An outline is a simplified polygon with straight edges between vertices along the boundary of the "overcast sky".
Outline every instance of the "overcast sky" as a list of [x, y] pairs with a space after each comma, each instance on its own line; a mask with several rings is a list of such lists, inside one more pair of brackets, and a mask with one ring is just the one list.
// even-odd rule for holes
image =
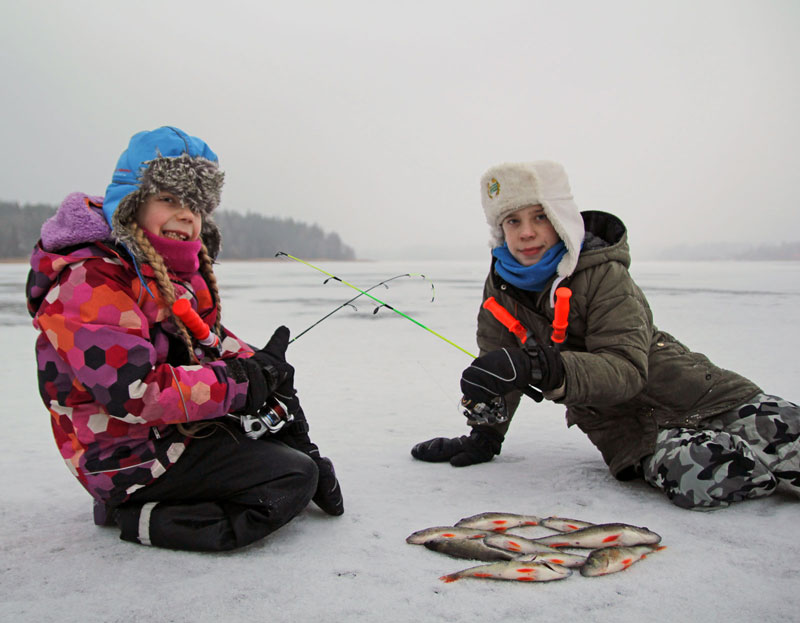
[[459, 256], [480, 258], [487, 253], [488, 232], [480, 205], [478, 182], [485, 169], [500, 162], [551, 159], [565, 164], [579, 207], [614, 212], [627, 223], [633, 252], [706, 241], [736, 242], [745, 245], [800, 240], [800, 175], [800, 3], [796, 0], [632, 0], [576, 1], [364, 0], [261, 2], [213, 1], [3, 0], [0, 10], [0, 83], [3, 89], [0, 129], [0, 200], [56, 203], [73, 190], [103, 195], [117, 158], [134, 132], [172, 124], [210, 143], [227, 174], [222, 209], [293, 218], [336, 232], [363, 258], [432, 257], [460, 249]]

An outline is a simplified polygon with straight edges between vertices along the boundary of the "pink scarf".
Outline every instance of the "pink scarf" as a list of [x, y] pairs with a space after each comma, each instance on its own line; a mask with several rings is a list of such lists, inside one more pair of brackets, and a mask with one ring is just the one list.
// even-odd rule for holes
[[145, 230], [144, 233], [155, 249], [164, 259], [168, 267], [177, 273], [195, 273], [199, 268], [199, 253], [203, 242], [199, 239], [195, 241], [187, 241], [175, 240], [155, 235]]

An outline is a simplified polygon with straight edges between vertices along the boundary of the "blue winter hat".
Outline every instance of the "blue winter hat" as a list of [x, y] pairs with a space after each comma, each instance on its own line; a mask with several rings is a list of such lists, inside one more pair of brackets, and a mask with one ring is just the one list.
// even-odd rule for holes
[[198, 138], [190, 136], [178, 128], [165, 126], [155, 130], [139, 132], [131, 138], [128, 147], [120, 156], [113, 174], [111, 183], [107, 188], [103, 205], [103, 211], [109, 224], [112, 225], [112, 216], [122, 199], [139, 188], [142, 173], [149, 162], [159, 157], [172, 158], [187, 154], [191, 157], [201, 157], [218, 164], [218, 159], [216, 155], [205, 142]]
[[224, 175], [219, 169], [217, 156], [203, 140], [190, 136], [176, 127], [165, 126], [155, 130], [139, 132], [131, 138], [127, 149], [121, 154], [106, 192], [103, 204], [103, 213], [112, 230], [114, 237], [136, 255], [140, 255], [129, 227], [143, 201], [152, 194], [164, 191], [174, 194], [186, 205], [203, 217], [201, 236], [213, 258], [218, 253], [221, 243], [220, 232], [209, 215], [219, 204]]

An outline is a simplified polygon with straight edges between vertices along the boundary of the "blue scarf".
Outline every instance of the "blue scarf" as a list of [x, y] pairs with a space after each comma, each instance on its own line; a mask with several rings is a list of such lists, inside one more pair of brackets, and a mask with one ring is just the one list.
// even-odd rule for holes
[[515, 287], [525, 290], [538, 292], [544, 289], [547, 283], [555, 273], [558, 265], [567, 250], [564, 241], [560, 241], [549, 249], [536, 264], [529, 266], [523, 266], [514, 258], [508, 248], [506, 243], [492, 250], [492, 254], [497, 260], [495, 267], [496, 272], [506, 281]]

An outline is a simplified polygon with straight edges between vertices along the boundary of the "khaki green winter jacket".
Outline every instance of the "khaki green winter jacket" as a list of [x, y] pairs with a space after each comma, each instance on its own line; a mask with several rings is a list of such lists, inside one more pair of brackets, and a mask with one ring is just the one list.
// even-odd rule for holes
[[[582, 212], [587, 234], [575, 271], [557, 285], [568, 286], [572, 291], [567, 342], [561, 347], [565, 372], [565, 393], [557, 402], [567, 405], [566, 419], [569, 426], [577, 425], [600, 451], [612, 474], [621, 479], [636, 477], [641, 459], [653, 453], [657, 431], [661, 428], [683, 427], [702, 428], [703, 420], [744, 403], [761, 391], [756, 385], [738, 374], [717, 367], [706, 356], [691, 351], [669, 334], [657, 329], [646, 298], [629, 274], [630, 257], [625, 226], [617, 217], [603, 212]], [[504, 282], [492, 269], [485, 283], [484, 300], [492, 295], [543, 343], [549, 342], [554, 311], [550, 302], [552, 282], [540, 293], [520, 290]], [[481, 308], [478, 318], [477, 339], [481, 354], [506, 346], [519, 346], [518, 340], [486, 310]], [[516, 410], [520, 395], [517, 391], [507, 397], [510, 411]]]

